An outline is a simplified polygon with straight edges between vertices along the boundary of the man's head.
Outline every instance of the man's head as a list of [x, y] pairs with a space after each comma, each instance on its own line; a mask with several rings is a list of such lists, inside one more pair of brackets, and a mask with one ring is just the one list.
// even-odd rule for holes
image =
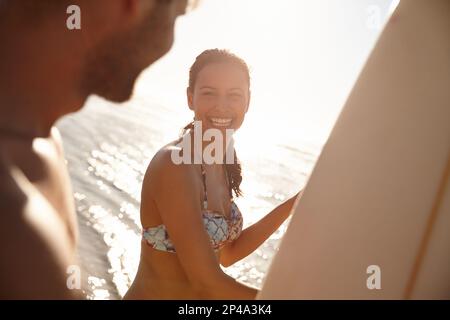
[[[174, 25], [176, 18], [185, 12], [188, 0], [25, 0], [0, 0], [0, 30], [0, 39], [3, 45], [10, 47], [10, 51], [3, 54], [4, 61], [10, 61], [10, 71], [14, 78], [24, 77], [29, 87], [31, 83], [38, 83], [42, 91], [57, 91], [69, 86], [81, 101], [91, 94], [97, 94], [115, 102], [127, 101], [131, 95], [135, 81], [140, 72], [169, 51], [173, 43]], [[66, 9], [73, 4], [80, 8], [80, 30], [67, 28], [66, 21], [72, 16]], [[70, 99], [71, 94], [66, 93], [66, 99]]]
[[135, 81], [141, 71], [168, 52], [173, 44], [174, 24], [177, 17], [185, 12], [187, 1], [183, 0], [114, 0], [122, 3], [116, 10], [115, 14], [122, 15], [123, 22], [117, 15], [110, 23], [117, 23], [101, 41], [91, 49], [87, 56], [84, 72], [81, 84], [85, 94], [94, 93], [116, 102], [120, 102], [128, 100], [132, 92]]

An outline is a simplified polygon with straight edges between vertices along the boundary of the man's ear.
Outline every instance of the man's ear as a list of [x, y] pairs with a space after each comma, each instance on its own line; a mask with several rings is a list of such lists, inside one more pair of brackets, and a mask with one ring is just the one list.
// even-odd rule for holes
[[188, 87], [186, 90], [187, 100], [189, 108], [189, 109], [194, 110], [193, 103], [193, 94], [192, 90]]
[[155, 4], [155, 0], [121, 0], [123, 3], [123, 7], [125, 14], [130, 15], [136, 17], [146, 17], [151, 10], [153, 10]]
[[139, 9], [139, 5], [138, 0], [123, 0], [123, 6], [126, 13], [130, 13], [135, 14], [137, 13]]

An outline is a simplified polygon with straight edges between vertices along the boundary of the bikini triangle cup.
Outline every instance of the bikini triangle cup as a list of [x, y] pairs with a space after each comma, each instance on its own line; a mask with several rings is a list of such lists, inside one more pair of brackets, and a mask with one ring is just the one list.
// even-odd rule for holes
[[[234, 201], [231, 201], [231, 208], [230, 219], [220, 213], [208, 210], [208, 204], [206, 188], [206, 173], [202, 164], [201, 166], [202, 177], [204, 188], [204, 193], [202, 217], [205, 228], [209, 236], [212, 247], [216, 251], [228, 243], [237, 239], [242, 231], [243, 223], [243, 218], [241, 213]], [[163, 224], [153, 227], [144, 228], [142, 235], [145, 242], [154, 249], [174, 253], [176, 252], [174, 245], [170, 239], [168, 232], [165, 225]]]

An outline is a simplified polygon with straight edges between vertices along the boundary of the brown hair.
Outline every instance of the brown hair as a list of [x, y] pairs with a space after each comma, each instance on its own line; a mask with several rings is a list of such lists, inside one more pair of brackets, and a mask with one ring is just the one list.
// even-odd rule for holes
[[[199, 73], [206, 65], [213, 63], [230, 63], [240, 68], [246, 74], [249, 88], [250, 88], [250, 73], [249, 68], [245, 61], [236, 55], [224, 49], [210, 49], [204, 51], [196, 57], [195, 63], [191, 66], [189, 74], [189, 85], [188, 89], [192, 91], [194, 90], [196, 81]], [[233, 192], [236, 197], [243, 195], [240, 186], [242, 179], [242, 170], [241, 165], [237, 157], [235, 148], [233, 151], [234, 156], [233, 163], [229, 164], [224, 162], [226, 174], [229, 182], [229, 189], [230, 197], [233, 197]], [[192, 130], [195, 126], [193, 121], [183, 128], [183, 133]]]
[[250, 89], [250, 71], [248, 66], [245, 61], [236, 55], [226, 50], [222, 49], [210, 49], [204, 51], [196, 57], [195, 63], [191, 66], [189, 74], [189, 90], [193, 91], [195, 86], [196, 81], [199, 73], [206, 65], [214, 63], [230, 63], [240, 68], [247, 75], [248, 84]]

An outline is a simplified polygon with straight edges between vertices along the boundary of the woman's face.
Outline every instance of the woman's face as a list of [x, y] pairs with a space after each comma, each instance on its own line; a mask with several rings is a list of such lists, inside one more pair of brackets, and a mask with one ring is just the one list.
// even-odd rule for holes
[[189, 108], [195, 112], [195, 120], [202, 121], [202, 129], [205, 130], [212, 128], [220, 129], [225, 136], [225, 129], [230, 129], [237, 130], [242, 124], [249, 105], [250, 97], [249, 85], [246, 73], [238, 67], [231, 63], [211, 63], [202, 68], [197, 76], [195, 86], [192, 90], [188, 89], [187, 93]]

